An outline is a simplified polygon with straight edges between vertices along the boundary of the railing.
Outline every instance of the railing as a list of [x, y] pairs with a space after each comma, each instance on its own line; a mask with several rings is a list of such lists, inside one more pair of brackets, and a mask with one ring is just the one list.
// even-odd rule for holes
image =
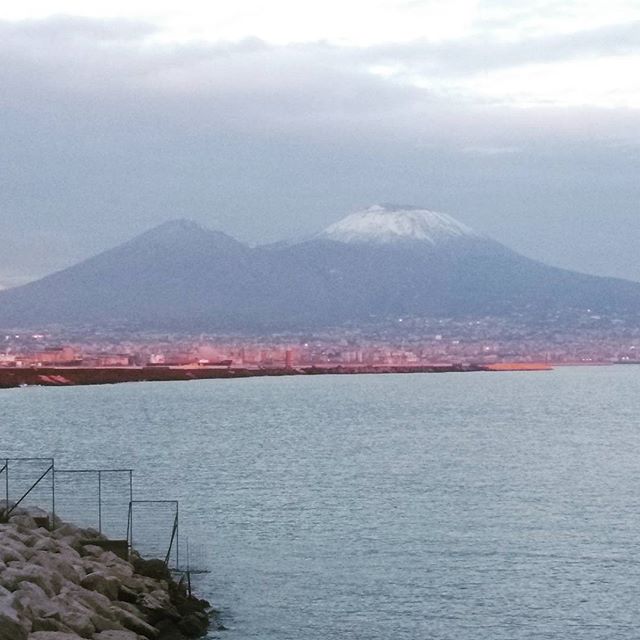
[[127, 540], [127, 514], [128, 506], [133, 499], [133, 469], [56, 469], [56, 496], [58, 516], [84, 528], [91, 528], [112, 539]]
[[39, 504], [50, 505], [51, 518], [55, 518], [56, 501], [55, 494], [55, 467], [53, 458], [32, 457], [26, 458], [0, 458], [0, 486], [4, 485], [4, 499], [0, 514], [0, 521], [6, 521], [11, 515], [24, 501], [29, 496], [38, 499]]
[[206, 571], [190, 567], [189, 554], [181, 554], [179, 504], [177, 500], [135, 500], [133, 489], [133, 471], [129, 469], [57, 469], [53, 458], [0, 458], [0, 521], [7, 521], [28, 498], [30, 503], [47, 508], [50, 514], [47, 524], [52, 528], [56, 526], [56, 516], [111, 539], [126, 541], [129, 550], [135, 549], [142, 558], [160, 558], [171, 570], [184, 572], [185, 568], [181, 566], [181, 556], [186, 557], [188, 573]]
[[[138, 554], [144, 558], [164, 558], [165, 565], [176, 570], [180, 569], [179, 511], [179, 502], [174, 500], [133, 500], [130, 505], [128, 523], [128, 537], [130, 548], [135, 548]], [[155, 536], [149, 534], [155, 532]]]

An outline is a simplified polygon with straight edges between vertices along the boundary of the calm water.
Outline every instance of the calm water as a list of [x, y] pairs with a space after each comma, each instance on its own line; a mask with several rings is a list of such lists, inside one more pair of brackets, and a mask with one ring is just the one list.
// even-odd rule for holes
[[5, 453], [55, 455], [59, 466], [135, 466], [137, 498], [179, 498], [185, 529], [210, 552], [212, 573], [200, 579], [199, 590], [223, 608], [226, 640], [412, 639], [491, 640], [530, 638], [638, 638], [640, 630], [640, 367], [564, 369], [549, 373], [463, 374], [309, 377], [141, 384], [97, 387], [0, 391], [0, 435]]

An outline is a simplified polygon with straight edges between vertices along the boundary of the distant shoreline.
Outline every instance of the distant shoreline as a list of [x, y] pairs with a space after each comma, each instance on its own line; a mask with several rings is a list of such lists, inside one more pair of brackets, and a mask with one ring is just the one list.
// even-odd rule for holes
[[493, 365], [322, 365], [287, 368], [283, 367], [260, 368], [240, 367], [173, 366], [107, 367], [0, 367], [0, 388], [13, 388], [25, 386], [68, 386], [113, 384], [129, 382], [158, 381], [178, 381], [212, 379], [229, 379], [255, 377], [306, 375], [333, 375], [403, 373], [437, 373], [493, 371], [542, 371], [551, 369], [551, 365], [528, 363], [506, 363]]

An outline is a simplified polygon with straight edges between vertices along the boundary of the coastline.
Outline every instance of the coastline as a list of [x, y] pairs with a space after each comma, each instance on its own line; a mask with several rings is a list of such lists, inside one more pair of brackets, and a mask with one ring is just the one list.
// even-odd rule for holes
[[112, 384], [131, 382], [158, 381], [176, 381], [305, 375], [343, 375], [366, 374], [410, 373], [488, 372], [509, 371], [544, 371], [553, 369], [550, 365], [535, 363], [506, 363], [497, 365], [476, 365], [470, 364], [448, 365], [336, 365], [296, 367], [292, 368], [278, 367], [269, 368], [185, 366], [107, 367], [0, 367], [0, 389], [28, 386], [70, 386]]

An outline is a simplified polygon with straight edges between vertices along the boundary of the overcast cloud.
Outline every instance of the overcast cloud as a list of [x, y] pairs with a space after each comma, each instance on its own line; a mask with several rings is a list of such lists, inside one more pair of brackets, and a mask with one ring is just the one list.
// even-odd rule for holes
[[[640, 16], [633, 13], [633, 3], [615, 2], [606, 17], [596, 13], [593, 3], [538, 2], [537, 10], [517, 10], [498, 2], [482, 2], [482, 11], [458, 24], [452, 15], [441, 16], [442, 39], [397, 20], [395, 40], [380, 36], [372, 43], [365, 27], [349, 38], [289, 39], [272, 27], [241, 33], [230, 18], [228, 30], [236, 39], [207, 34], [193, 37], [185, 21], [178, 38], [161, 19], [60, 15], [0, 21], [0, 234], [0, 284], [13, 284], [61, 268], [170, 218], [188, 217], [255, 244], [316, 231], [357, 207], [380, 201], [414, 203], [449, 212], [468, 224], [532, 256], [566, 267], [640, 280], [640, 266], [633, 240], [639, 236], [640, 76]], [[393, 15], [411, 16], [416, 4], [435, 15], [434, 3], [393, 3]]]

